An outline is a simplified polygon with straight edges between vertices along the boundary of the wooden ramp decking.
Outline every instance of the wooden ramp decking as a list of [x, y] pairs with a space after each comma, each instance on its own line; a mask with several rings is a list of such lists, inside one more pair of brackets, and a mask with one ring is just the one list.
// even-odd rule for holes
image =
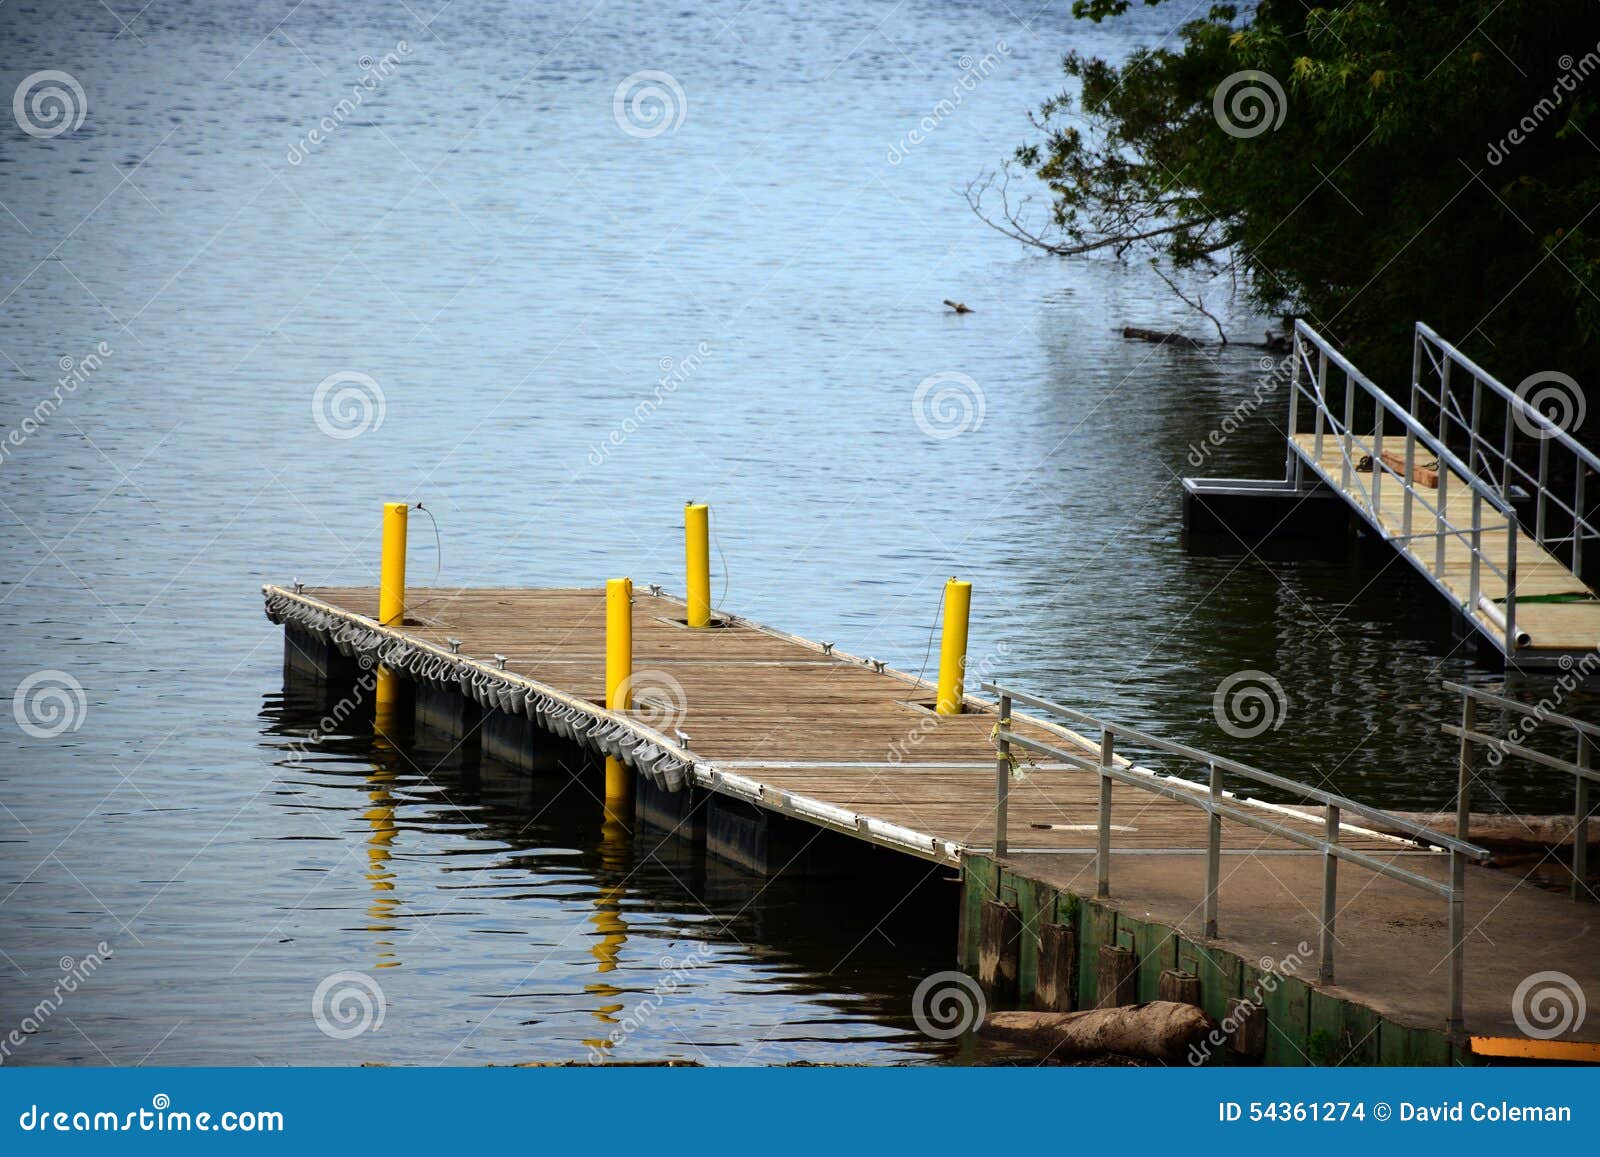
[[[1528, 641], [1512, 649], [1506, 645], [1505, 629], [1471, 601], [1472, 550], [1460, 536], [1446, 535], [1442, 569], [1437, 554], [1438, 518], [1414, 498], [1410, 541], [1404, 537], [1404, 488], [1397, 477], [1386, 473], [1379, 485], [1377, 510], [1370, 501], [1374, 475], [1370, 472], [1353, 473], [1347, 485], [1344, 480], [1344, 452], [1338, 435], [1324, 434], [1319, 455], [1315, 433], [1296, 433], [1290, 439], [1294, 451], [1323, 482], [1338, 493], [1503, 652], [1515, 651], [1519, 663], [1538, 666], [1562, 663], [1600, 648], [1600, 602], [1571, 570], [1524, 530], [1516, 530], [1515, 629], [1528, 635]], [[1472, 491], [1462, 475], [1447, 469], [1445, 514], [1456, 527], [1472, 526]], [[1507, 569], [1507, 532], [1503, 529], [1485, 529], [1481, 537], [1483, 557], [1503, 572]], [[1490, 567], [1479, 564], [1480, 595], [1504, 612], [1506, 581]], [[1566, 595], [1585, 600], [1573, 602], [1527, 601]], [[1352, 452], [1358, 458], [1370, 450], [1370, 445], [1358, 439]], [[1423, 490], [1428, 502], [1437, 505], [1437, 489]], [[1426, 461], [1425, 448], [1418, 446], [1418, 463]], [[1493, 518], [1493, 511], [1485, 508], [1485, 519]]]

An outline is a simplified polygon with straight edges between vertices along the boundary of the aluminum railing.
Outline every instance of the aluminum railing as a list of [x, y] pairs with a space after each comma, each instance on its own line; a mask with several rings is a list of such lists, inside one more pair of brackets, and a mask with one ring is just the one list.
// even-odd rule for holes
[[[1099, 778], [1096, 866], [1096, 896], [1110, 896], [1112, 785], [1117, 782], [1197, 809], [1208, 814], [1204, 908], [1204, 936], [1217, 937], [1223, 819], [1249, 827], [1323, 854], [1318, 981], [1333, 982], [1338, 863], [1342, 860], [1447, 900], [1449, 912], [1449, 1023], [1452, 1030], [1461, 1029], [1464, 968], [1464, 863], [1488, 860], [1490, 852], [1467, 841], [1464, 828], [1453, 837], [1404, 817], [1198, 749], [1164, 739], [1011, 688], [985, 682], [982, 689], [998, 697], [994, 854], [1006, 855], [1008, 801], [1015, 748], [1061, 762], [1070, 769], [1096, 772]], [[1341, 820], [1348, 813], [1450, 854], [1448, 883], [1414, 872], [1341, 842]], [[1098, 759], [1091, 759], [1066, 745], [1021, 735], [1012, 727], [1013, 704], [1021, 704], [1100, 732]], [[1224, 773], [1321, 805], [1325, 809], [1321, 834], [1291, 820], [1296, 814], [1288, 809], [1244, 801], [1224, 788]], [[1117, 756], [1117, 739], [1208, 768], [1206, 784], [1158, 775]]]
[[[1460, 739], [1459, 759], [1461, 784], [1469, 785], [1474, 777], [1472, 771], [1473, 744], [1484, 746], [1502, 755], [1572, 775], [1575, 788], [1571, 896], [1576, 901], [1588, 894], [1588, 822], [1595, 812], [1591, 787], [1600, 783], [1600, 771], [1593, 766], [1593, 752], [1600, 733], [1599, 726], [1508, 697], [1463, 684], [1446, 681], [1445, 688], [1462, 695], [1461, 725], [1444, 724], [1443, 731]], [[1535, 720], [1533, 729], [1549, 724], [1570, 732], [1576, 748], [1573, 760], [1566, 760], [1532, 749], [1516, 741], [1488, 734], [1476, 726], [1476, 707], [1481, 704], [1510, 711], [1522, 719]], [[1462, 818], [1457, 825], [1463, 832], [1470, 799], [1465, 785], [1457, 802]]]
[[[1584, 542], [1600, 538], [1600, 527], [1591, 519], [1586, 497], [1590, 473], [1600, 472], [1600, 458], [1579, 443], [1566, 428], [1550, 419], [1522, 394], [1508, 388], [1420, 321], [1415, 331], [1410, 412], [1436, 432], [1438, 440], [1464, 454], [1478, 476], [1497, 482], [1501, 495], [1509, 499], [1514, 487], [1526, 489], [1533, 503], [1532, 537], [1547, 549], [1562, 546], [1570, 548], [1572, 573], [1581, 580]], [[1548, 381], [1572, 414], [1581, 416], [1583, 401], [1577, 383], [1557, 375], [1528, 379], [1534, 387]]]
[[[1482, 478], [1419, 419], [1380, 388], [1302, 320], [1295, 326], [1289, 434], [1301, 433], [1302, 401], [1310, 405], [1313, 458], [1320, 466], [1327, 438], [1335, 438], [1340, 454], [1338, 485], [1365, 504], [1375, 527], [1389, 540], [1403, 543], [1436, 587], [1453, 600], [1460, 597], [1444, 585], [1447, 543], [1454, 538], [1469, 551], [1469, 591], [1462, 613], [1503, 636], [1507, 656], [1529, 640], [1516, 626], [1517, 539], [1520, 527], [1517, 512], [1501, 487]], [[1381, 504], [1386, 478], [1402, 488], [1399, 534], [1382, 524]], [[1465, 483], [1471, 496], [1467, 520], [1455, 522], [1447, 511], [1451, 487]], [[1418, 485], [1415, 474], [1420, 454], [1437, 462], [1437, 488]], [[1505, 592], [1503, 608], [1482, 591], [1486, 572], [1500, 579]], [[1494, 536], [1504, 536], [1504, 566], [1493, 560], [1484, 549]], [[1385, 459], [1385, 446], [1403, 445], [1399, 468]], [[1431, 568], [1417, 544], [1429, 538], [1434, 542]], [[1358, 429], [1358, 412], [1371, 407], [1371, 421]], [[1292, 445], [1288, 453], [1292, 478], [1300, 462]], [[1370, 459], [1370, 487], [1362, 479], [1362, 458]], [[1330, 370], [1344, 379], [1330, 383]], [[1417, 530], [1419, 523], [1433, 525], [1431, 530]]]

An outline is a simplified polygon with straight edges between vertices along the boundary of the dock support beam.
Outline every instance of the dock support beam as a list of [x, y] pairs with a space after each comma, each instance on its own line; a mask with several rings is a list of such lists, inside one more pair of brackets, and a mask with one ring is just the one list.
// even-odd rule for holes
[[388, 627], [401, 627], [404, 619], [406, 573], [406, 551], [408, 508], [406, 503], [384, 503], [378, 617], [380, 625]]
[[[632, 645], [632, 584], [629, 578], [608, 579], [606, 591], [606, 707], [615, 711], [628, 711], [631, 707]], [[605, 774], [605, 807], [609, 819], [621, 820], [631, 814], [633, 794], [632, 771], [618, 758], [607, 755]]]
[[688, 503], [685, 508], [686, 564], [686, 626], [693, 628], [703, 628], [710, 625], [711, 615], [709, 533], [708, 507], [704, 504]]
[[953, 715], [961, 713], [963, 701], [963, 677], [966, 658], [971, 591], [971, 584], [951, 578], [945, 587], [942, 641], [936, 704], [936, 714]]

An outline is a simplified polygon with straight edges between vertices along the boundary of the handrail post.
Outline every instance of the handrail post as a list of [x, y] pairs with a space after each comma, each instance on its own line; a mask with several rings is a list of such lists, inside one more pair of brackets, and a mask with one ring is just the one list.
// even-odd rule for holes
[[1323, 888], [1320, 930], [1320, 954], [1318, 981], [1322, 984], [1331, 984], [1334, 980], [1335, 923], [1337, 907], [1337, 876], [1338, 858], [1330, 849], [1339, 843], [1340, 809], [1329, 804], [1326, 808], [1325, 835], [1326, 844], [1323, 854]]
[[[1546, 507], [1548, 466], [1550, 439], [1540, 439], [1539, 452], [1535, 522], [1535, 540], [1543, 545], [1546, 535]], [[1509, 505], [1509, 494], [1505, 494], [1507, 500]]]
[[1435, 553], [1435, 572], [1442, 579], [1445, 569], [1446, 547], [1448, 533], [1447, 508], [1449, 481], [1452, 472], [1441, 459], [1439, 465], [1437, 483], [1437, 493]]
[[1584, 508], [1585, 500], [1585, 483], [1587, 466], [1579, 459], [1575, 464], [1576, 474], [1574, 494], [1574, 524], [1571, 569], [1575, 579], [1581, 579], [1581, 573], [1584, 537], [1583, 531], [1587, 523], [1587, 513]]
[[[1380, 509], [1380, 483], [1384, 471], [1383, 452], [1383, 421], [1385, 408], [1381, 400], [1374, 398], [1374, 430], [1372, 446], [1373, 476], [1371, 499], [1374, 516], [1378, 516]], [[1404, 484], [1409, 486], [1409, 474]]]
[[1413, 429], [1407, 425], [1404, 458], [1405, 478], [1403, 488], [1402, 532], [1407, 538], [1407, 550], [1413, 549], [1409, 540], [1412, 532], [1414, 496], [1415, 462], [1415, 434]]
[[996, 795], [995, 826], [993, 853], [995, 857], [1005, 856], [1007, 850], [1007, 816], [1011, 759], [1008, 729], [1011, 724], [1012, 700], [1009, 694], [1002, 693], [999, 700], [999, 719], [997, 725]]
[[1208, 823], [1207, 874], [1204, 915], [1204, 936], [1214, 939], [1218, 934], [1218, 917], [1220, 878], [1220, 861], [1222, 826], [1221, 819], [1218, 809], [1222, 801], [1222, 782], [1220, 770], [1213, 761], [1210, 766], [1210, 809]]
[[[1590, 801], [1591, 782], [1583, 776], [1576, 776], [1576, 786], [1572, 896], [1574, 901], [1581, 900], [1587, 888], [1588, 864], [1588, 825], [1591, 808]], [[1592, 742], [1586, 733], [1580, 732], [1577, 762], [1580, 767], [1591, 767]]]
[[1096, 896], [1101, 899], [1109, 896], [1110, 831], [1112, 800], [1112, 780], [1107, 772], [1114, 764], [1114, 733], [1108, 725], [1103, 728], [1100, 755], [1100, 769]]
[[1507, 515], [1506, 588], [1504, 615], [1506, 627], [1506, 654], [1513, 655], [1517, 648], [1516, 617], [1517, 544], [1518, 530], [1518, 520], [1514, 510]]
[[[1514, 437], [1516, 424], [1512, 408], [1508, 404], [1504, 423], [1505, 429], [1502, 454], [1501, 483], [1501, 492], [1505, 495], [1509, 495], [1509, 478], [1514, 448]], [[1478, 382], [1475, 376], [1474, 381]]]
[[1285, 482], [1296, 482], [1298, 458], [1294, 442], [1298, 424], [1301, 361], [1299, 355], [1298, 333], [1291, 351], [1290, 358], [1292, 364], [1287, 435], [1285, 451]]
[[1469, 617], [1479, 616], [1478, 603], [1481, 593], [1481, 576], [1480, 572], [1482, 521], [1482, 501], [1481, 492], [1475, 488], [1472, 490], [1471, 511], [1470, 549], [1471, 559], [1470, 568], [1468, 609]]
[[1354, 431], [1354, 407], [1356, 383], [1352, 375], [1346, 370], [1345, 375], [1345, 399], [1342, 438], [1344, 449], [1342, 469], [1342, 483], [1347, 492], [1350, 488], [1355, 446]]
[[[1484, 466], [1493, 466], [1489, 456], [1478, 449], [1478, 443], [1485, 442], [1483, 435], [1483, 379], [1472, 373], [1472, 438], [1467, 455], [1467, 470], [1472, 474], [1478, 474], [1477, 460], [1482, 456]], [[1509, 435], [1509, 425], [1506, 433]]]
[[[1465, 906], [1464, 897], [1465, 875], [1465, 858], [1457, 848], [1450, 850], [1449, 939], [1450, 945], [1448, 1030], [1454, 1035], [1463, 1032]], [[1469, 831], [1472, 788], [1472, 746], [1468, 735], [1474, 730], [1476, 702], [1469, 693], [1463, 692], [1458, 768], [1457, 817], [1457, 839], [1467, 841]]]
[[[1439, 440], [1441, 445], [1448, 449], [1449, 445], [1448, 434], [1449, 410], [1451, 401], [1450, 388], [1450, 371], [1452, 363], [1448, 355], [1441, 351], [1443, 363], [1440, 369], [1440, 387]], [[1469, 469], [1476, 447], [1469, 444], [1467, 459]]]
[[1328, 407], [1326, 392], [1327, 365], [1328, 361], [1327, 353], [1319, 347], [1317, 351], [1316, 409], [1314, 453], [1318, 463], [1321, 463]]

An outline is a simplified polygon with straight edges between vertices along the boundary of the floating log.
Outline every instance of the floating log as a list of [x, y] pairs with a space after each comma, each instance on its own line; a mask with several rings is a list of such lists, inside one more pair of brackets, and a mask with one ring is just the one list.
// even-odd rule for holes
[[1082, 1059], [1112, 1054], [1146, 1060], [1173, 1063], [1184, 1060], [1191, 1046], [1198, 1044], [1214, 1024], [1196, 1005], [1158, 1001], [1140, 1005], [1066, 1013], [1048, 1012], [996, 1012], [988, 1015], [978, 1030], [985, 1036], [1037, 1049], [1060, 1059]]
[[1201, 343], [1194, 339], [1178, 333], [1170, 333], [1129, 326], [1122, 329], [1122, 336], [1126, 339], [1133, 339], [1158, 344], [1173, 344], [1184, 348], [1197, 349], [1201, 347]]
[[966, 304], [948, 299], [943, 299], [943, 304], [949, 307], [958, 314], [963, 314], [973, 312]]

